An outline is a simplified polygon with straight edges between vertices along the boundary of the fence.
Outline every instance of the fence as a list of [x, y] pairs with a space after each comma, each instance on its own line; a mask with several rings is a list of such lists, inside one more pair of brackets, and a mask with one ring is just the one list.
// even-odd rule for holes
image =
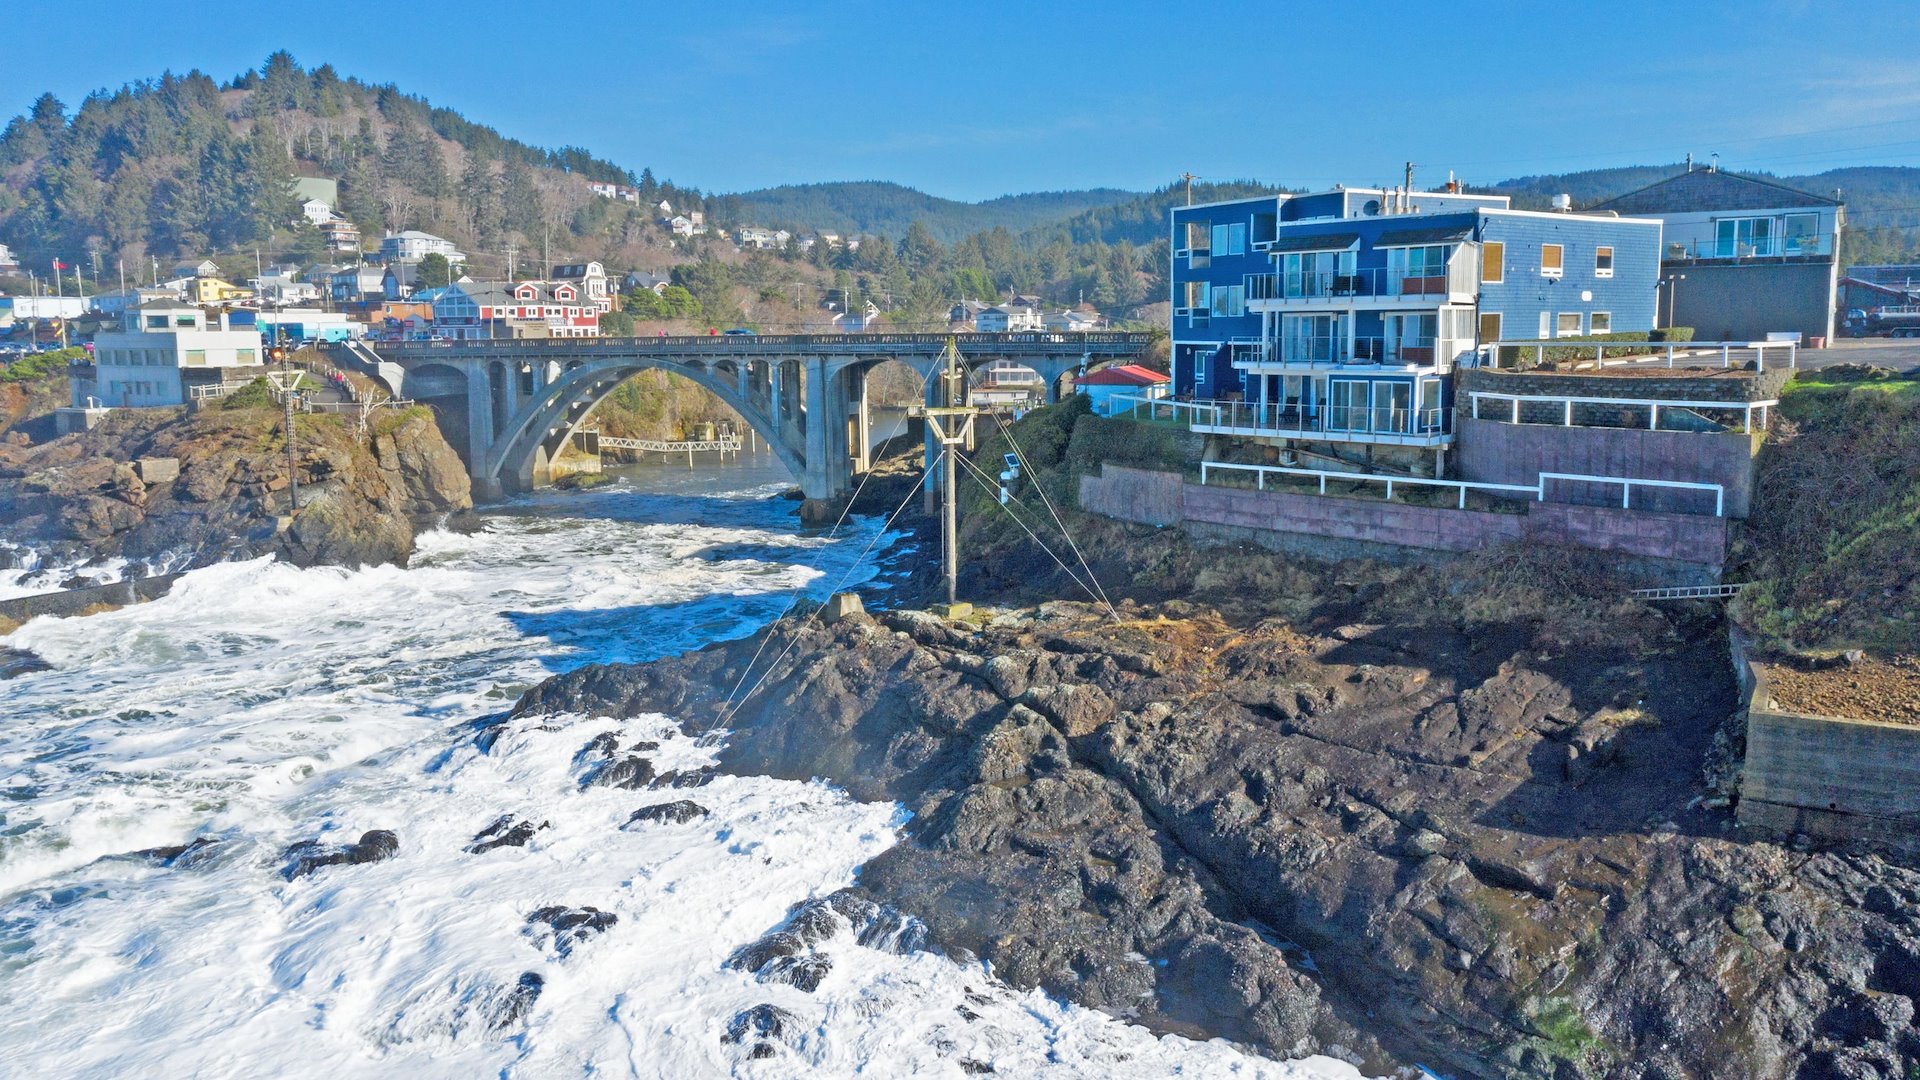
[[1469, 391], [1472, 419], [1483, 419], [1481, 405], [1482, 399], [1501, 399], [1511, 403], [1511, 418], [1508, 422], [1515, 424], [1522, 423], [1522, 403], [1554, 403], [1563, 407], [1561, 426], [1572, 427], [1574, 405], [1588, 405], [1642, 407], [1649, 409], [1649, 430], [1658, 430], [1660, 410], [1666, 408], [1737, 411], [1743, 414], [1743, 431], [1751, 433], [1753, 429], [1753, 414], [1756, 409], [1760, 411], [1760, 428], [1765, 430], [1769, 408], [1778, 405], [1778, 399], [1741, 402], [1737, 401], [1686, 400], [1514, 394], [1485, 391]]
[[1476, 360], [1483, 367], [1498, 368], [1501, 349], [1532, 350], [1536, 366], [1544, 366], [1547, 350], [1593, 350], [1595, 367], [1606, 365], [1606, 349], [1613, 349], [1617, 358], [1613, 363], [1617, 365], [1628, 363], [1630, 356], [1642, 362], [1664, 358], [1666, 367], [1674, 368], [1676, 358], [1710, 357], [1717, 350], [1723, 368], [1733, 366], [1733, 353], [1752, 353], [1757, 371], [1765, 371], [1769, 353], [1785, 352], [1788, 369], [1797, 368], [1797, 343], [1791, 341], [1697, 342], [1586, 341], [1563, 339], [1545, 340], [1497, 341], [1480, 345], [1476, 351]]
[[1227, 400], [1192, 404], [1210, 409], [1210, 418], [1202, 421], [1197, 413], [1192, 425], [1195, 432], [1262, 437], [1311, 438], [1339, 441], [1359, 440], [1376, 443], [1425, 446], [1440, 446], [1451, 439], [1449, 410], [1436, 406], [1415, 410], [1408, 404], [1392, 403], [1343, 406], [1323, 404], [1303, 405], [1237, 400]]
[[1354, 473], [1297, 467], [1218, 462], [1201, 462], [1201, 485], [1207, 485], [1212, 470], [1255, 473], [1257, 490], [1265, 490], [1265, 476], [1271, 474], [1318, 478], [1319, 494], [1325, 495], [1328, 479], [1340, 482], [1380, 482], [1385, 484], [1385, 498], [1391, 501], [1395, 485], [1445, 488], [1458, 491], [1458, 506], [1464, 510], [1468, 490], [1532, 494], [1536, 501], [1545, 502], [1548, 481], [1584, 482], [1622, 485], [1622, 509], [1630, 509], [1631, 492], [1635, 486], [1708, 491], [1715, 496], [1715, 517], [1724, 517], [1724, 488], [1721, 484], [1547, 472], [1539, 473], [1536, 482], [1531, 485], [1452, 480], [1380, 474]]

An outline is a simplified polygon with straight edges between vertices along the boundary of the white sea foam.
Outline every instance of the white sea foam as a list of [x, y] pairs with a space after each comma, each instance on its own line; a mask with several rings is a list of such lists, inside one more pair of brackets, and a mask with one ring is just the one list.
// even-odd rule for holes
[[[1283, 1064], [1145, 1030], [994, 982], [980, 966], [864, 948], [845, 935], [822, 945], [834, 967], [814, 994], [724, 967], [727, 953], [778, 925], [790, 904], [852, 884], [862, 864], [897, 841], [903, 813], [893, 805], [859, 803], [827, 785], [737, 776], [674, 792], [580, 788], [579, 750], [597, 734], [661, 744], [647, 754], [661, 770], [693, 768], [711, 756], [666, 718], [530, 718], [507, 723], [487, 753], [474, 746], [472, 723], [544, 675], [592, 660], [654, 657], [748, 632], [783, 610], [794, 588], [829, 589], [874, 536], [870, 521], [832, 542], [795, 533], [763, 490], [730, 501], [610, 494], [538, 505], [548, 515], [493, 519], [478, 535], [428, 534], [412, 569], [301, 570], [262, 559], [192, 572], [163, 600], [82, 619], [32, 621], [5, 642], [43, 655], [54, 669], [0, 685], [0, 895], [0, 1072], [9, 1075], [258, 1077], [465, 1076], [962, 1076], [965, 1062], [992, 1063], [999, 1075], [1354, 1077], [1352, 1068], [1325, 1059]], [[343, 843], [382, 827], [400, 836], [394, 859], [284, 879], [285, 848], [307, 838]], [[720, 1037], [736, 1012], [765, 1001], [800, 1018], [793, 1044], [760, 1061]], [[544, 905], [600, 908], [619, 921], [562, 956], [527, 928], [526, 915]], [[504, 813], [546, 824], [525, 847], [467, 854], [473, 835]], [[680, 798], [696, 800], [711, 814], [680, 824], [623, 825], [636, 807]], [[198, 838], [216, 841], [169, 866], [126, 853]], [[524, 973], [543, 985], [526, 1016], [495, 1026]]]

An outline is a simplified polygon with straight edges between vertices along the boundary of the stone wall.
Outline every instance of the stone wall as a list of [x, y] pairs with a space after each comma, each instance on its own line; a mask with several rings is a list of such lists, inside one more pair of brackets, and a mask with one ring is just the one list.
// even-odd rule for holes
[[1779, 834], [1802, 834], [1830, 840], [1861, 840], [1920, 850], [1920, 727], [1794, 713], [1774, 708], [1765, 678], [1741, 655], [1735, 642], [1736, 666], [1744, 669], [1743, 688], [1749, 687], [1746, 747], [1737, 815], [1741, 825]]
[[1727, 525], [1725, 518], [1551, 503], [1524, 503], [1524, 512], [1504, 513], [1417, 505], [1383, 500], [1201, 485], [1169, 473], [1103, 465], [1102, 475], [1081, 477], [1080, 507], [1124, 520], [1163, 526], [1179, 524], [1202, 542], [1244, 541], [1296, 554], [1331, 560], [1365, 556], [1398, 562], [1433, 560], [1500, 544], [1525, 543], [1582, 547], [1616, 556], [1624, 572], [1650, 582], [1689, 584], [1717, 582], [1726, 547]]

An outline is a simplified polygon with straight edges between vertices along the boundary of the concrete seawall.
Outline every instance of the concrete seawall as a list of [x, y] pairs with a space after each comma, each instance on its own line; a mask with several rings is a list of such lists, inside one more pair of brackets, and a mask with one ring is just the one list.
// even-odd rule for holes
[[1176, 474], [1106, 465], [1099, 476], [1081, 477], [1080, 504], [1083, 509], [1127, 521], [1160, 526], [1179, 525], [1204, 542], [1247, 542], [1308, 557], [1331, 560], [1366, 556], [1394, 562], [1431, 561], [1500, 544], [1527, 543], [1582, 547], [1616, 556], [1627, 574], [1653, 583], [1700, 584], [1718, 581], [1727, 541], [1727, 522], [1724, 518], [1555, 503], [1525, 503], [1524, 512], [1504, 513], [1417, 505], [1381, 500], [1199, 485]]
[[97, 586], [0, 600], [0, 620], [20, 623], [37, 616], [71, 617], [103, 606], [116, 607], [152, 600], [167, 594], [181, 575], [167, 574]]
[[1765, 676], [1747, 659], [1737, 638], [1732, 651], [1747, 706], [1747, 735], [1737, 816], [1742, 826], [1782, 835], [1801, 834], [1825, 840], [1879, 842], [1911, 851], [1920, 849], [1920, 727], [1792, 712], [1775, 708]]

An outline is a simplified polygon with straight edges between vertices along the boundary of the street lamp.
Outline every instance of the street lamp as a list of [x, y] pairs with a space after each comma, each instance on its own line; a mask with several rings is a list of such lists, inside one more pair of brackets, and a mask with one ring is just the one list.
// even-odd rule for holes
[[1662, 283], [1667, 286], [1668, 300], [1668, 327], [1671, 328], [1674, 324], [1675, 298], [1677, 291], [1677, 283], [1686, 279], [1686, 274], [1669, 274], [1662, 279]]

